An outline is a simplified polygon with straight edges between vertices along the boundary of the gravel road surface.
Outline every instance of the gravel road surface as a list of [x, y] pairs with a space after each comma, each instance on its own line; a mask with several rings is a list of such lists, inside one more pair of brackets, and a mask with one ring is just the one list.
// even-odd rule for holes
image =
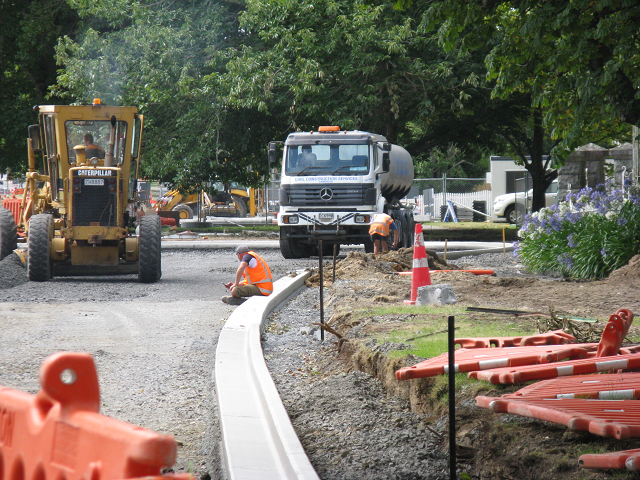
[[[218, 300], [227, 292], [222, 283], [233, 279], [237, 266], [237, 257], [232, 253], [235, 242], [227, 249], [205, 250], [163, 250], [163, 277], [157, 284], [139, 284], [136, 276], [85, 277], [57, 277], [45, 283], [28, 282], [19, 258], [14, 253], [0, 262], [0, 321], [3, 329], [0, 344], [0, 385], [34, 394], [40, 389], [38, 378], [39, 368], [46, 357], [58, 351], [89, 352], [94, 358], [101, 388], [102, 414], [162, 433], [174, 435], [178, 443], [178, 457], [174, 470], [180, 472], [190, 471], [202, 478], [221, 478], [218, 449], [220, 440], [213, 377], [215, 348], [220, 331], [233, 308]], [[284, 260], [277, 249], [260, 251], [271, 266], [276, 278], [315, 263], [311, 260], [294, 262]]]
[[[238, 263], [232, 252], [235, 242], [229, 248], [212, 250], [163, 250], [163, 277], [157, 284], [138, 284], [136, 276], [92, 277], [60, 277], [44, 283], [29, 282], [15, 254], [0, 262], [0, 315], [3, 331], [0, 352], [0, 385], [34, 394], [39, 390], [38, 373], [42, 361], [51, 354], [63, 350], [88, 352], [94, 356], [100, 383], [103, 414], [162, 433], [174, 435], [179, 444], [175, 472], [192, 471], [199, 479], [222, 478], [219, 462], [219, 429], [212, 372], [216, 345], [221, 328], [234, 308], [218, 301], [226, 291], [221, 283], [232, 279]], [[447, 422], [432, 423], [411, 412], [405, 402], [387, 396], [381, 384], [362, 372], [343, 372], [330, 349], [335, 339], [320, 340], [312, 325], [319, 320], [318, 288], [307, 289], [272, 315], [264, 346], [266, 360], [303, 443], [321, 479], [448, 479], [448, 455], [435, 447]], [[278, 250], [260, 250], [277, 279], [300, 268], [317, 267], [317, 259], [285, 261]], [[513, 261], [497, 254], [482, 261], [485, 266], [513, 268]], [[331, 304], [327, 304], [326, 319], [331, 313]]]

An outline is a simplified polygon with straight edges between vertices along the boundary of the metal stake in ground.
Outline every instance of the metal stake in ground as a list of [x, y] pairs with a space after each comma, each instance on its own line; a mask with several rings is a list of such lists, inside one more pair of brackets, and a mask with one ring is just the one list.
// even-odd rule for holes
[[448, 316], [448, 354], [449, 406], [449, 438], [450, 460], [450, 479], [456, 479], [456, 439], [455, 416], [455, 337], [455, 316]]
[[320, 294], [319, 292], [320, 301], [319, 299], [320, 307], [320, 321], [321, 327], [320, 331], [321, 335], [321, 341], [324, 341], [324, 315], [323, 292], [323, 244], [322, 239], [318, 239], [319, 268]]

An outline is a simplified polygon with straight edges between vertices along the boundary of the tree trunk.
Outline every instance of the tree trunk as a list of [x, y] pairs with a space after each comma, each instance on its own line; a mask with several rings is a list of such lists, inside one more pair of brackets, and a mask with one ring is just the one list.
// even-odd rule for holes
[[534, 125], [533, 136], [530, 146], [530, 161], [525, 163], [526, 168], [531, 176], [533, 193], [532, 204], [532, 212], [538, 211], [546, 206], [545, 197], [546, 190], [552, 182], [557, 176], [557, 170], [548, 171], [549, 160], [543, 159], [545, 130], [542, 121], [542, 109], [536, 106], [533, 110]]

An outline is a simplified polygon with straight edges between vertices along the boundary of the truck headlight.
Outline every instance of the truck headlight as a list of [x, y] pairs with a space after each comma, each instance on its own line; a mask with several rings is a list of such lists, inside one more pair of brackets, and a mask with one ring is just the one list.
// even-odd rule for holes
[[369, 223], [369, 215], [356, 215], [354, 218], [354, 222], [357, 223]]
[[290, 215], [286, 216], [283, 216], [283, 223], [290, 224], [298, 224], [299, 222], [299, 217], [296, 215]]

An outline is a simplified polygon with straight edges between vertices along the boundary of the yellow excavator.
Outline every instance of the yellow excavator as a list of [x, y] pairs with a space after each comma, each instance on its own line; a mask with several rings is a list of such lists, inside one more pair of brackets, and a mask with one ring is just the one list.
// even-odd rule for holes
[[170, 211], [179, 212], [179, 220], [191, 219], [198, 216], [198, 212], [204, 217], [210, 216], [233, 217], [252, 217], [256, 215], [259, 196], [254, 188], [245, 189], [235, 185], [220, 191], [212, 197], [204, 191], [193, 194], [184, 194], [177, 190], [172, 190], [163, 195], [156, 203], [154, 208], [156, 212]]

